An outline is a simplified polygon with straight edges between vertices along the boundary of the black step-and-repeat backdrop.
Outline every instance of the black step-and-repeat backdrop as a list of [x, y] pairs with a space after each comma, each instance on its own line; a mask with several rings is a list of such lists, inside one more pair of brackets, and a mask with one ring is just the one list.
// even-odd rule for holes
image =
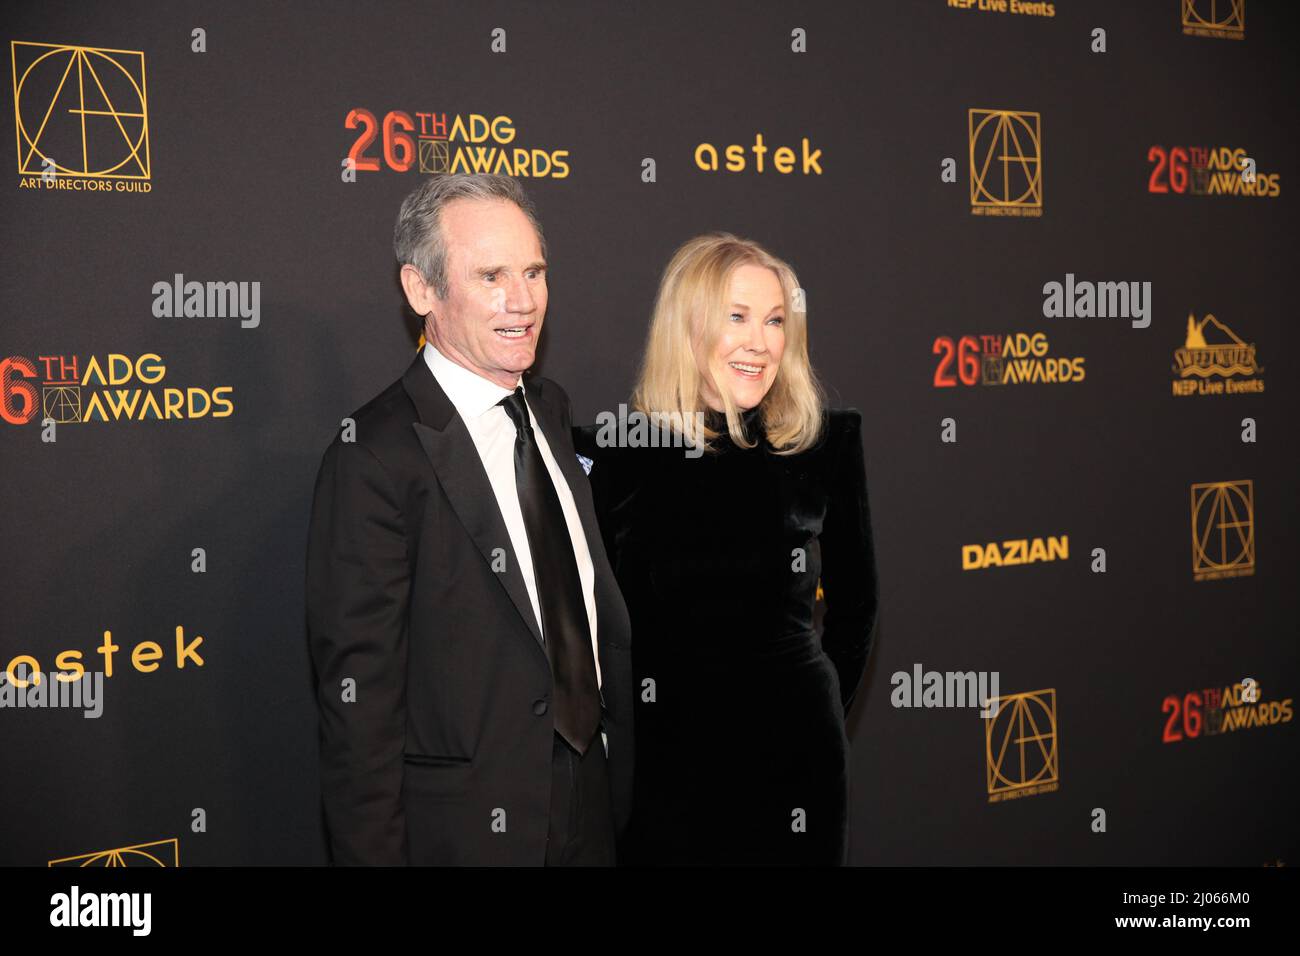
[[549, 243], [551, 301], [539, 369], [568, 387], [580, 422], [627, 401], [660, 271], [683, 239], [719, 228], [759, 240], [796, 267], [807, 297], [813, 359], [836, 405], [861, 408], [882, 598], [875, 653], [850, 720], [853, 746], [851, 861], [862, 864], [1293, 864], [1297, 863], [1296, 604], [1295, 61], [1289, 3], [1258, 0], [919, 0], [849, 4], [555, 3], [36, 3], [7, 5], [4, 32], [13, 65], [7, 177], [0, 177], [3, 605], [0, 663], [15, 672], [1, 698], [0, 862], [20, 865], [323, 863], [314, 702], [302, 607], [306, 529], [315, 470], [342, 417], [399, 376], [412, 357], [417, 334], [398, 287], [390, 240], [399, 200], [425, 176], [484, 169], [519, 176], [538, 205]]

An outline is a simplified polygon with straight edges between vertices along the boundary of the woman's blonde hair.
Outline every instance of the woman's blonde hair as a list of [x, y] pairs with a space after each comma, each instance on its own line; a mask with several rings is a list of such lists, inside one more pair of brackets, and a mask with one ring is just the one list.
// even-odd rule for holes
[[661, 277], [637, 384], [632, 397], [633, 407], [647, 416], [658, 413], [686, 425], [686, 439], [709, 448], [720, 433], [702, 424], [703, 436], [694, 436], [697, 413], [708, 410], [701, 391], [705, 382], [695, 356], [705, 356], [724, 407], [730, 436], [739, 447], [751, 448], [756, 444], [745, 433], [739, 410], [726, 387], [721, 385], [724, 372], [712, 355], [731, 310], [727, 295], [733, 270], [746, 263], [773, 270], [781, 284], [784, 309], [785, 348], [772, 385], [760, 405], [762, 423], [769, 442], [779, 454], [794, 454], [814, 446], [821, 431], [824, 402], [823, 392], [809, 361], [805, 300], [793, 268], [755, 242], [722, 231], [692, 238], [677, 249]]

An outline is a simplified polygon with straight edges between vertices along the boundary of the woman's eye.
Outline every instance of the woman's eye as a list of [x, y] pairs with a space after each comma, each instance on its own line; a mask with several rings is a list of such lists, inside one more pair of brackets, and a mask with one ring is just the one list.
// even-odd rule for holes
[[744, 317], [737, 313], [732, 313], [730, 317], [732, 320], [736, 320], [743, 321]]
[[784, 321], [783, 317], [775, 316], [768, 321], [775, 324], [779, 326], [783, 325]]

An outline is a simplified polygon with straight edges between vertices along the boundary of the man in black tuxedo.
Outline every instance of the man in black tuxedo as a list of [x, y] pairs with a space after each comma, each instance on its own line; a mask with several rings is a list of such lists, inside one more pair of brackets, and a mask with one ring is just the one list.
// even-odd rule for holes
[[403, 202], [393, 240], [407, 302], [424, 320], [425, 346], [401, 378], [351, 415], [324, 455], [315, 487], [307, 562], [307, 608], [311, 650], [317, 676], [323, 801], [333, 859], [336, 864], [610, 864], [630, 810], [632, 763], [632, 685], [629, 618], [602, 544], [587, 480], [573, 450], [569, 398], [557, 384], [530, 374], [547, 305], [545, 242], [531, 202], [510, 177], [479, 174], [430, 177]]

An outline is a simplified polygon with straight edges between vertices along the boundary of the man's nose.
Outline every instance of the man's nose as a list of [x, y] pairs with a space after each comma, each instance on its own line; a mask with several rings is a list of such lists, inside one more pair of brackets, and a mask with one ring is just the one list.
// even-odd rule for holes
[[516, 314], [529, 314], [536, 310], [536, 302], [528, 282], [523, 276], [517, 276], [508, 281], [506, 288], [505, 306], [504, 311]]

